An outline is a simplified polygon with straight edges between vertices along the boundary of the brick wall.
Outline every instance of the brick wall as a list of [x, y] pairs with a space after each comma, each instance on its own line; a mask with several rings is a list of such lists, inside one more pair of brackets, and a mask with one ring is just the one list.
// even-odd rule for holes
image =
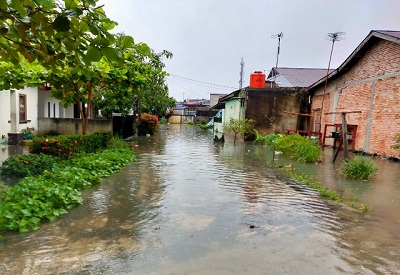
[[[355, 149], [373, 154], [378, 154], [383, 156], [400, 158], [400, 150], [395, 150], [390, 147], [394, 145], [394, 138], [396, 134], [400, 133], [400, 45], [389, 41], [379, 40], [376, 44], [371, 47], [365, 54], [350, 70], [328, 84], [325, 94], [323, 110], [321, 131], [323, 131], [326, 124], [330, 124], [341, 123], [341, 114], [323, 115], [327, 112], [360, 111], [363, 113], [353, 113], [347, 115], [347, 123], [358, 125]], [[323, 95], [323, 84], [315, 90], [312, 100], [311, 111], [321, 107]]]

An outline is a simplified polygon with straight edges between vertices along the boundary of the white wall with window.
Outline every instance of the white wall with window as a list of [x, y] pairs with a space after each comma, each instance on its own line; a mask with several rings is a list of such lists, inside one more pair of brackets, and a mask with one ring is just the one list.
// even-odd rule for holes
[[41, 118], [73, 118], [74, 110], [73, 111], [73, 106], [67, 107], [69, 108], [64, 108], [63, 104], [60, 103], [59, 100], [50, 97], [50, 91], [48, 90], [44, 90], [40, 89], [39, 92], [39, 100], [38, 117]]

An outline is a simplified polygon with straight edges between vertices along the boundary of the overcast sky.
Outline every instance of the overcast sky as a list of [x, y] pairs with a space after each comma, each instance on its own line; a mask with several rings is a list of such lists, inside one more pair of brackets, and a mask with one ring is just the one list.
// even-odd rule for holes
[[289, 67], [327, 68], [332, 43], [326, 39], [326, 34], [334, 32], [346, 32], [345, 39], [335, 43], [331, 68], [337, 68], [372, 30], [400, 30], [400, 0], [258, 0], [100, 0], [108, 16], [119, 23], [116, 32], [123, 32], [134, 37], [136, 42], [145, 42], [156, 51], [169, 50], [174, 54], [173, 58], [166, 61], [166, 70], [170, 75], [168, 81], [171, 96], [179, 100], [191, 98], [209, 98], [209, 93], [229, 93], [239, 87], [241, 57], [244, 59], [244, 86], [248, 86], [251, 72], [264, 70], [267, 74], [276, 62], [278, 39], [270, 36], [283, 32], [278, 67]]

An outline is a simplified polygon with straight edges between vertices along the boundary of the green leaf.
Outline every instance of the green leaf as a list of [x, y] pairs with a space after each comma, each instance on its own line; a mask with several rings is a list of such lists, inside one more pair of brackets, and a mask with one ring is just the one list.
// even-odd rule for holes
[[36, 0], [37, 4], [47, 9], [51, 9], [55, 6], [54, 5], [53, 1], [47, 0]]
[[140, 43], [138, 46], [138, 48], [137, 48], [139, 52], [140, 53], [144, 55], [146, 55], [150, 54], [151, 50], [149, 46], [148, 45], [144, 43]]
[[127, 48], [132, 47], [134, 43], [134, 39], [130, 36], [124, 36], [124, 38], [122, 40], [122, 46], [123, 48]]
[[78, 6], [77, 5], [74, 0], [65, 0], [64, 3], [65, 1], [65, 5], [66, 9], [74, 9]]
[[102, 47], [102, 52], [106, 57], [108, 60], [112, 61], [116, 61], [118, 60], [120, 56], [119, 52], [115, 49], [107, 47], [103, 48]]
[[87, 52], [86, 56], [90, 61], [97, 62], [102, 58], [102, 55], [99, 49], [95, 47], [90, 47], [88, 51]]
[[53, 25], [54, 29], [58, 32], [65, 32], [69, 31], [70, 27], [70, 23], [69, 19], [65, 16], [63, 15], [58, 15], [54, 21], [53, 20]]
[[6, 0], [0, 0], [0, 8], [2, 9], [6, 9], [8, 4]]
[[27, 16], [27, 12], [25, 8], [23, 6], [20, 0], [11, 0], [11, 4], [12, 8], [13, 8], [22, 16], [20, 17], [25, 17]]

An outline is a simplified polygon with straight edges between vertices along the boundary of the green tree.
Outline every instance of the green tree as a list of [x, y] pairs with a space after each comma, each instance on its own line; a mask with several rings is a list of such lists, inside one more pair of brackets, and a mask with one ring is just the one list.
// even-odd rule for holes
[[68, 58], [76, 64], [88, 64], [93, 61], [99, 61], [103, 55], [112, 61], [121, 56], [116, 49], [110, 47], [115, 41], [114, 37], [109, 31], [113, 29], [117, 23], [109, 19], [102, 8], [97, 4], [98, 0], [0, 0], [0, 56], [3, 61], [9, 61], [18, 64], [22, 56], [31, 62], [37, 60], [46, 67], [62, 63], [68, 53], [72, 53]]
[[234, 134], [234, 143], [236, 143], [238, 133], [244, 137], [245, 134], [250, 132], [252, 128], [252, 123], [254, 123], [254, 120], [250, 119], [242, 119], [244, 120], [238, 119], [230, 118], [229, 122], [225, 123], [224, 126], [224, 131], [231, 132]]

